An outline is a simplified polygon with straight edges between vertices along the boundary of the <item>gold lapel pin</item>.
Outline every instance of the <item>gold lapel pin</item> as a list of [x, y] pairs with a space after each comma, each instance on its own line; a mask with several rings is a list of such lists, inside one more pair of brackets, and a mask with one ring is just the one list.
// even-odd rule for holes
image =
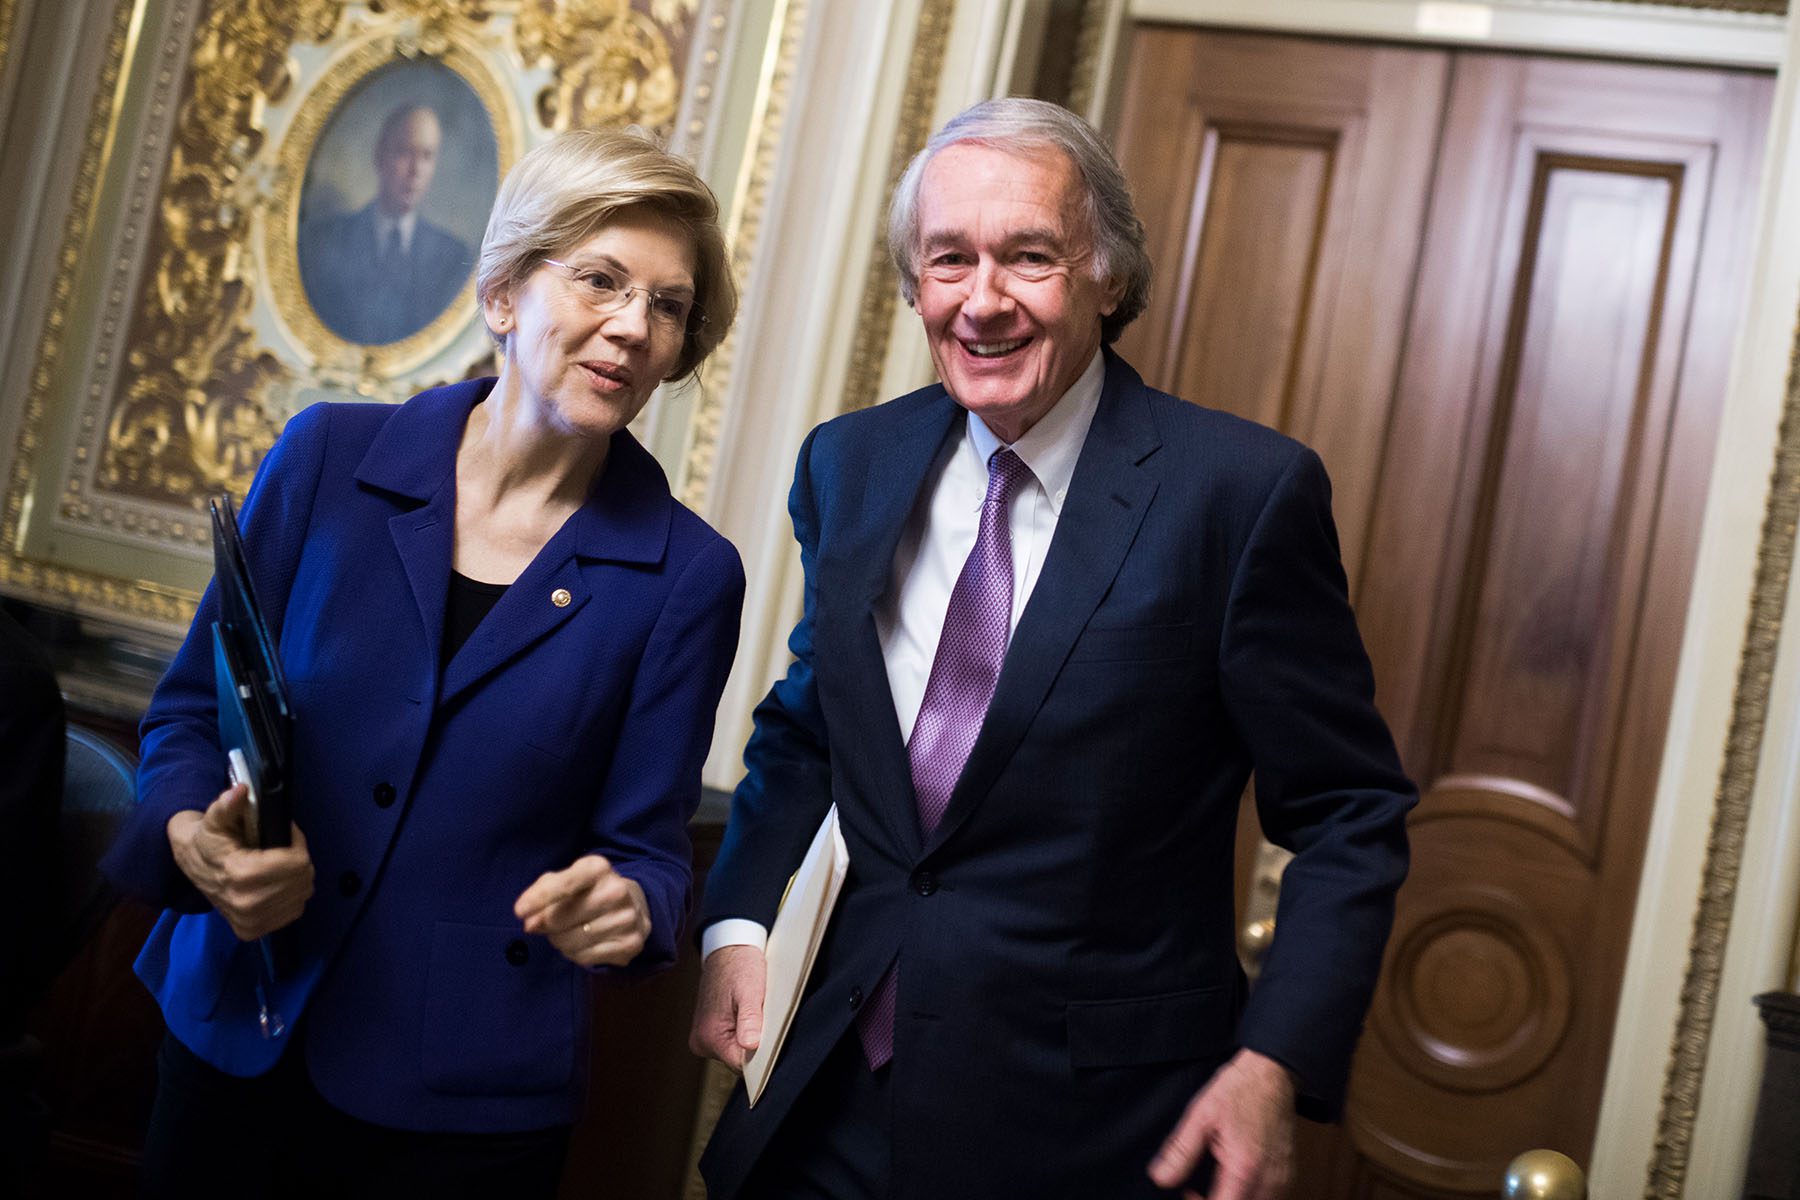
[[570, 592], [564, 588], [558, 588], [551, 593], [551, 603], [558, 608], [566, 607], [571, 603], [572, 597]]

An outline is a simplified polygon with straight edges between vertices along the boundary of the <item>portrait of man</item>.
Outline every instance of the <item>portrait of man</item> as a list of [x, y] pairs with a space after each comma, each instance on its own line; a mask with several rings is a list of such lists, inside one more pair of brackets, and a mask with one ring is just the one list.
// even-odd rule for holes
[[372, 151], [378, 190], [374, 199], [356, 211], [331, 217], [303, 230], [300, 242], [301, 275], [309, 300], [323, 323], [344, 340], [376, 346], [398, 341], [421, 330], [445, 309], [473, 268], [473, 251], [467, 243], [423, 216], [420, 209], [437, 173], [443, 142], [442, 122], [434, 109], [426, 104], [404, 103], [391, 108], [381, 125]]

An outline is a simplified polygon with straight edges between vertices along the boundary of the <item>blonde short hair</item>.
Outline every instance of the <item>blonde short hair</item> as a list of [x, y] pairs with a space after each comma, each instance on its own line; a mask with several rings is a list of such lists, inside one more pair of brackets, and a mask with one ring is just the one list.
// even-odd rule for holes
[[635, 133], [575, 129], [558, 135], [522, 156], [502, 181], [483, 240], [475, 282], [479, 302], [516, 290], [543, 261], [569, 252], [626, 210], [645, 210], [670, 218], [688, 231], [695, 251], [695, 302], [704, 319], [690, 325], [672, 380], [687, 377], [723, 339], [736, 314], [736, 288], [731, 280], [716, 196], [689, 164]]

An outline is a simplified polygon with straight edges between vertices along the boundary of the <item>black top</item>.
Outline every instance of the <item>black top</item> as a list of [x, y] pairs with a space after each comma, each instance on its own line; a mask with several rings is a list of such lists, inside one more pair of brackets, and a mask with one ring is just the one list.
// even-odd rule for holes
[[440, 666], [445, 668], [510, 585], [477, 581], [452, 570], [446, 606], [445, 632]]

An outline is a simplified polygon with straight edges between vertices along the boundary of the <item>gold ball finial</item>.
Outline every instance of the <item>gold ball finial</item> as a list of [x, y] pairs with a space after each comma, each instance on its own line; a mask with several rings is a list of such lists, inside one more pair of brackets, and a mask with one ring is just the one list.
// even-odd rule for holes
[[1585, 1200], [1587, 1193], [1584, 1173], [1572, 1159], [1553, 1150], [1536, 1149], [1521, 1154], [1512, 1161], [1507, 1168], [1502, 1191], [1503, 1200]]

